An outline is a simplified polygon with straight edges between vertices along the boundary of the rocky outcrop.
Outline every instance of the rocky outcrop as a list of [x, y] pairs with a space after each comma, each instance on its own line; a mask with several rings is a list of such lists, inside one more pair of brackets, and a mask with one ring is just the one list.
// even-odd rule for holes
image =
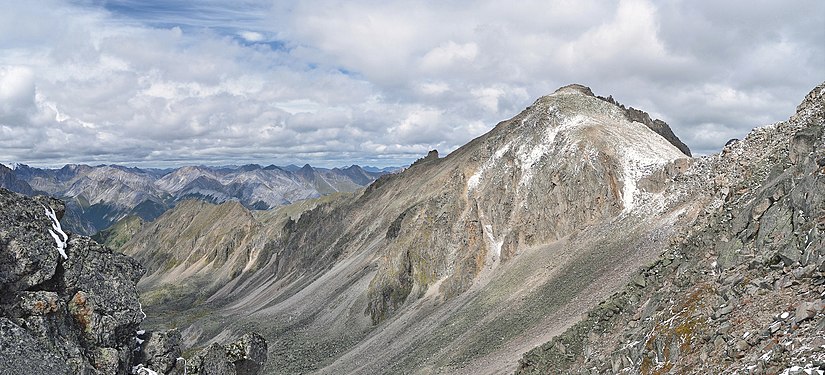
[[198, 375], [255, 375], [261, 371], [267, 359], [267, 344], [264, 338], [257, 334], [252, 333], [243, 336], [236, 341], [227, 345], [213, 344], [204, 349], [193, 357], [186, 365], [187, 374]]
[[[46, 213], [54, 210], [57, 220], [63, 215], [63, 204], [56, 200], [43, 197], [30, 198], [0, 189], [0, 301], [1, 324], [4, 334], [0, 336], [0, 368], [5, 372], [41, 374], [85, 373], [92, 374], [124, 374], [130, 371], [136, 345], [135, 334], [143, 317], [135, 285], [144, 272], [142, 267], [133, 260], [99, 245], [85, 237], [70, 235], [64, 237], [61, 229]], [[65, 251], [65, 259], [59, 251]]]
[[685, 188], [699, 186], [715, 197], [702, 217], [673, 241], [658, 261], [641, 270], [625, 288], [590, 312], [585, 319], [551, 341], [527, 353], [521, 361], [518, 373], [635, 373], [648, 374], [681, 373], [823, 374], [825, 367], [825, 194], [825, 83], [809, 94], [789, 121], [757, 129], [742, 140], [730, 144], [718, 155], [704, 158], [675, 183]]
[[[185, 361], [181, 356], [181, 334], [176, 330], [161, 332], [147, 332], [139, 328], [146, 316], [142, 310], [136, 287], [138, 281], [145, 272], [143, 267], [133, 259], [96, 243], [91, 238], [64, 232], [59, 221], [64, 212], [63, 202], [43, 196], [29, 197], [0, 188], [0, 374], [115, 374], [174, 375], [185, 374]], [[236, 369], [232, 374], [256, 375], [266, 361], [266, 342], [254, 334], [228, 346], [224, 362]], [[223, 373], [206, 369], [199, 373], [206, 375]]]
[[142, 331], [138, 332], [138, 337], [140, 345], [139, 355], [137, 359], [140, 367], [144, 367], [163, 374], [172, 375], [181, 375], [185, 374], [185, 360], [181, 355], [182, 342], [180, 333], [176, 328], [171, 330], [160, 332], [148, 332]]

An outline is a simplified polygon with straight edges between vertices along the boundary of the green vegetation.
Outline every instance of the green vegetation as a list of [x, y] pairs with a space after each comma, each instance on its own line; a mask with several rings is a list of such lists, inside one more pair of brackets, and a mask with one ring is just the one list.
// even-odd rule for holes
[[136, 234], [142, 228], [145, 223], [139, 216], [130, 215], [119, 221], [107, 229], [103, 230], [92, 236], [94, 240], [113, 249], [118, 250]]

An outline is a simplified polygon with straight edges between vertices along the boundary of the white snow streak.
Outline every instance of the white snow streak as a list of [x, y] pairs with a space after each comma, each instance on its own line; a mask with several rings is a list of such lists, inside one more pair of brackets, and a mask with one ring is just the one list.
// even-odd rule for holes
[[49, 207], [43, 206], [46, 215], [51, 221], [51, 229], [48, 230], [50, 234], [56, 243], [57, 249], [60, 254], [64, 259], [68, 259], [67, 255], [65, 251], [68, 239], [68, 235], [63, 231], [60, 223], [53, 209]]
[[131, 369], [133, 374], [144, 375], [160, 375], [155, 371], [150, 368], [146, 367], [145, 368], [143, 364], [138, 364], [140, 365], [135, 366]]
[[488, 224], [484, 225], [485, 233], [487, 237], [490, 244], [490, 250], [494, 255], [496, 259], [500, 258], [500, 255], [503, 244], [503, 239], [497, 241], [493, 233], [492, 226]]
[[548, 153], [552, 150], [556, 136], [561, 132], [574, 128], [584, 123], [587, 118], [580, 115], [577, 115], [565, 118], [559, 123], [554, 126], [547, 127], [541, 140], [536, 144], [531, 147], [526, 144], [520, 146], [516, 155], [520, 165], [522, 173], [520, 181], [521, 186], [528, 184], [533, 176], [533, 171], [537, 163]]
[[636, 205], [636, 196], [639, 192], [637, 184], [640, 179], [649, 175], [655, 170], [667, 163], [679, 158], [686, 157], [674, 146], [641, 123], [633, 122], [620, 127], [605, 127], [612, 133], [611, 138], [615, 143], [616, 156], [620, 159], [623, 167], [622, 173], [623, 185], [622, 195], [625, 212], [631, 211]]
[[496, 162], [511, 148], [509, 143], [504, 146], [495, 152], [492, 157], [485, 162], [468, 180], [467, 185], [468, 191], [475, 190], [479, 185], [485, 171], [496, 164]]

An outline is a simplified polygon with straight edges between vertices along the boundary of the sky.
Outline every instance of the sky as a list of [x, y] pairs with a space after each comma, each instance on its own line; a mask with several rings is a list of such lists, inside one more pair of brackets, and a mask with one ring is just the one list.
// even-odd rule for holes
[[658, 1], [636, 0], [410, 1], [118, 0], [32, 1], [0, 0], [0, 162], [52, 167], [73, 163], [155, 166], [306, 163], [328, 167], [355, 164], [381, 166], [406, 165], [435, 148], [443, 155], [488, 131], [498, 122], [512, 117], [541, 96], [569, 83], [587, 84], [597, 95], [608, 96], [666, 121], [696, 155], [718, 152], [730, 138], [742, 138], [753, 128], [787, 119], [807, 93], [825, 79], [825, 2], [816, 0], [782, 1]]

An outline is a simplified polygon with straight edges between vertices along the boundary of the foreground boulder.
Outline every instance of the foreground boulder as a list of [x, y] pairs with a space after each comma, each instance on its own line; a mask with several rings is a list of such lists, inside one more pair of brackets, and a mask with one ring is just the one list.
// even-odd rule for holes
[[144, 272], [142, 266], [125, 255], [113, 252], [86, 237], [69, 235], [62, 231], [58, 222], [65, 208], [59, 200], [42, 197], [29, 198], [0, 188], [0, 305], [0, 373], [33, 374], [124, 374], [130, 371], [136, 345], [135, 334], [144, 316], [141, 310], [135, 285]]
[[259, 373], [267, 359], [267, 344], [263, 337], [254, 333], [250, 333], [243, 336], [236, 341], [228, 345], [212, 344], [194, 356], [187, 364], [187, 374], [198, 375], [254, 375]]
[[[146, 271], [133, 259], [99, 244], [89, 238], [64, 232], [59, 221], [64, 212], [64, 204], [54, 198], [25, 196], [0, 188], [0, 374], [126, 374], [169, 375], [186, 374], [186, 360], [181, 357], [181, 336], [177, 330], [162, 332], [147, 332], [139, 328], [146, 316], [141, 309], [136, 284]], [[224, 347], [217, 344], [204, 352], [216, 355], [199, 354], [191, 361], [194, 373], [258, 375], [266, 359], [266, 343], [260, 336], [252, 334]]]

